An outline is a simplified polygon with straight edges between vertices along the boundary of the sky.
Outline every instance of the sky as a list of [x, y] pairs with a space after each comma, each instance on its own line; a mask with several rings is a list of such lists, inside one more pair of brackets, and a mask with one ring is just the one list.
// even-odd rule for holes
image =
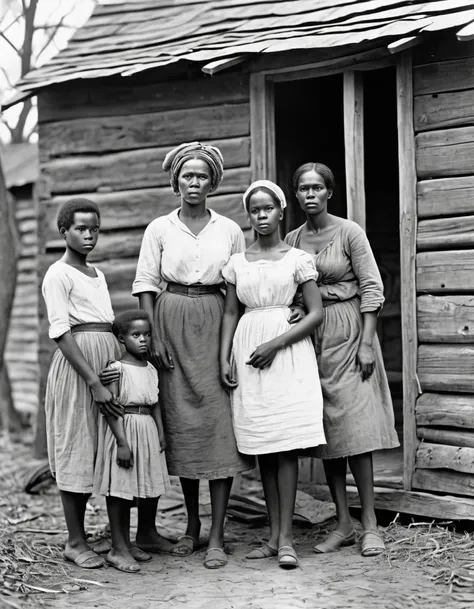
[[[94, 7], [95, 0], [38, 0], [35, 25], [39, 26], [55, 24], [65, 15], [64, 26], [59, 29], [53, 43], [49, 45], [41, 55], [37, 65], [41, 65], [46, 62], [60, 50], [66, 47], [69, 39], [76, 29], [82, 26], [88, 19]], [[14, 21], [21, 11], [21, 0], [0, 0], [0, 102], [10, 97], [12, 93], [11, 85], [15, 85], [20, 77], [20, 58], [3, 36], [7, 36], [16, 47], [21, 46], [23, 38], [23, 20]], [[4, 123], [15, 124], [21, 108], [20, 104], [2, 113], [0, 121], [0, 140], [6, 143], [9, 139], [9, 132]], [[46, 34], [40, 29], [35, 35], [34, 42], [34, 47], [38, 53], [46, 41]], [[30, 114], [27, 127], [33, 127], [37, 119], [36, 107]], [[36, 138], [33, 134], [32, 141]]]

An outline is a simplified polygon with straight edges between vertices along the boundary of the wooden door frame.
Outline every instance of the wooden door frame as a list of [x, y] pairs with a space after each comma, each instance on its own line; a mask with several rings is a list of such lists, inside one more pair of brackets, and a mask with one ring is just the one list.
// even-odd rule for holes
[[363, 94], [361, 72], [392, 66], [396, 66], [397, 109], [399, 164], [400, 249], [402, 344], [403, 354], [403, 415], [404, 473], [403, 486], [405, 490], [411, 490], [417, 449], [419, 442], [416, 431], [415, 405], [419, 393], [417, 375], [416, 275], [415, 271], [417, 215], [415, 149], [413, 118], [413, 82], [411, 51], [407, 50], [393, 56], [384, 56], [366, 61], [362, 52], [354, 62], [354, 56], [340, 58], [310, 65], [279, 68], [250, 73], [251, 157], [252, 180], [267, 179], [276, 181], [275, 114], [274, 83], [343, 74], [345, 155], [346, 171], [347, 216], [365, 229], [366, 202], [365, 198], [363, 154]]

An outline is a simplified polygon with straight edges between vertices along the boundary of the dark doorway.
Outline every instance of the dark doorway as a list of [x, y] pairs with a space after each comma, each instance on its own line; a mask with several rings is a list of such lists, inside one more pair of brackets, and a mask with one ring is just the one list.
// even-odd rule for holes
[[330, 167], [336, 176], [336, 190], [331, 200], [331, 212], [342, 217], [346, 217], [343, 105], [343, 80], [342, 73], [334, 76], [275, 84], [275, 118], [277, 182], [284, 191], [288, 202], [288, 207], [285, 214], [284, 229], [285, 234], [304, 223], [305, 215], [299, 207], [293, 194], [292, 175], [301, 164], [308, 162], [321, 162]]

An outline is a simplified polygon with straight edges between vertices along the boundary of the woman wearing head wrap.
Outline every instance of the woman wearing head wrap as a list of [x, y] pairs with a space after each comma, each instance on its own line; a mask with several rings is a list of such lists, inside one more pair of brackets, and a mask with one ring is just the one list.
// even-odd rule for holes
[[[153, 322], [153, 336], [152, 357], [160, 370], [160, 394], [166, 437], [166, 454], [169, 473], [180, 477], [188, 514], [187, 532], [172, 549], [172, 553], [183, 556], [191, 554], [197, 545], [200, 531], [199, 508], [199, 479], [209, 479], [213, 510], [209, 546], [204, 563], [209, 569], [224, 566], [227, 561], [223, 548], [223, 525], [233, 476], [253, 467], [253, 461], [238, 452], [233, 431], [229, 396], [219, 381], [219, 335], [224, 303], [221, 288], [223, 284], [222, 268], [232, 254], [245, 250], [244, 235], [236, 223], [206, 207], [207, 196], [217, 188], [223, 176], [223, 158], [218, 148], [194, 142], [177, 147], [166, 156], [162, 167], [169, 172], [172, 189], [181, 199], [181, 206], [170, 214], [156, 219], [146, 228], [142, 244], [132, 294], [139, 297], [140, 307], [148, 312]], [[142, 530], [138, 540], [141, 548], [153, 550], [147, 537], [156, 534], [151, 516], [149, 531]]]

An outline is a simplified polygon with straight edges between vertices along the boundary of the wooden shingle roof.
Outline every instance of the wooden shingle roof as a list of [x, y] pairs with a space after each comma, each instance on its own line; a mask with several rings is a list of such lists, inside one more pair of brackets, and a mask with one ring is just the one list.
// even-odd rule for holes
[[[125, 76], [182, 60], [207, 63], [235, 56], [250, 56], [261, 53], [272, 53], [292, 50], [337, 47], [382, 39], [388, 42], [422, 33], [456, 27], [462, 28], [474, 21], [474, 0], [207, 0], [130, 0], [98, 5], [87, 23], [75, 33], [68, 46], [48, 63], [27, 75], [21, 84], [22, 90], [32, 90], [56, 83], [82, 78], [97, 78], [117, 74]], [[472, 25], [466, 28], [469, 37]]]

